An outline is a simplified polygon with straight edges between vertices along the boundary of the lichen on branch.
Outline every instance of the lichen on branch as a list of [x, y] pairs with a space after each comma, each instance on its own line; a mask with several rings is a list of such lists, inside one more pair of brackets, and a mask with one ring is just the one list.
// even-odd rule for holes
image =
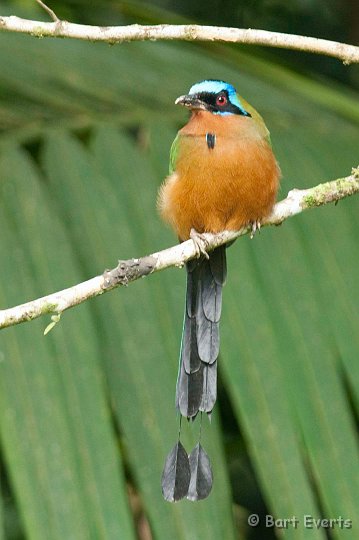
[[[0, 329], [35, 319], [45, 314], [59, 315], [64, 311], [85, 301], [122, 285], [127, 285], [140, 278], [170, 267], [181, 267], [188, 261], [196, 256], [197, 252], [196, 246], [192, 240], [187, 241], [151, 255], [120, 261], [116, 267], [103, 273], [103, 274], [63, 290], [9, 309], [0, 310]], [[263, 226], [278, 225], [282, 223], [287, 219], [308, 209], [325, 205], [331, 202], [335, 202], [359, 192], [359, 168], [355, 168], [350, 176], [321, 184], [305, 190], [292, 189], [289, 193], [287, 198], [277, 203], [274, 207], [270, 216], [263, 222]], [[224, 231], [218, 234], [204, 234], [208, 251], [251, 232], [252, 228], [249, 226], [239, 231]]]
[[[257, 29], [245, 29], [224, 27], [193, 25], [171, 25], [167, 24], [151, 25], [141, 25], [135, 24], [124, 26], [110, 26], [104, 27], [76, 24], [60, 20], [52, 10], [45, 5], [46, 12], [50, 15], [54, 22], [46, 22], [24, 19], [14, 16], [0, 16], [0, 30], [27, 34], [37, 37], [52, 37], [77, 39], [91, 41], [102, 41], [112, 44], [117, 44], [130, 41], [159, 40], [171, 40], [223, 42], [247, 44], [289, 49], [329, 56], [341, 60], [344, 64], [359, 63], [359, 47], [352, 45], [313, 37], [273, 32]], [[44, 6], [43, 2], [37, 0], [40, 4]]]

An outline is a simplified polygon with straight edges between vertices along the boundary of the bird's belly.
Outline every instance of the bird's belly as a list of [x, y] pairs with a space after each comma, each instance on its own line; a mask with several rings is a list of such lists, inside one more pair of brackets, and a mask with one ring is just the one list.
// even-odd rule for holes
[[194, 145], [192, 140], [178, 160], [175, 173], [168, 178], [162, 188], [159, 202], [162, 215], [174, 228], [182, 241], [188, 238], [192, 227], [199, 232], [219, 232], [223, 230], [237, 230], [249, 223], [260, 220], [269, 214], [275, 201], [279, 176], [279, 168], [269, 145], [263, 140], [250, 141], [246, 140], [222, 144], [218, 141], [213, 149], [209, 149], [204, 140]]

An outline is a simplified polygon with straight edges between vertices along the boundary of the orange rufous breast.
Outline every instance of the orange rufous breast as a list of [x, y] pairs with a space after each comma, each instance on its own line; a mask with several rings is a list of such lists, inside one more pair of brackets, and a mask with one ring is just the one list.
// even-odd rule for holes
[[[174, 173], [167, 177], [160, 190], [158, 204], [162, 217], [172, 225], [181, 240], [188, 240], [192, 227], [198, 232], [219, 232], [225, 230], [238, 230], [251, 222], [260, 221], [269, 214], [275, 202], [279, 183], [280, 171], [270, 146], [265, 136], [266, 132], [250, 117], [234, 115], [222, 116], [200, 111], [194, 113], [186, 126], [180, 130], [179, 150]], [[215, 135], [215, 148], [209, 148], [206, 139], [207, 132]]]

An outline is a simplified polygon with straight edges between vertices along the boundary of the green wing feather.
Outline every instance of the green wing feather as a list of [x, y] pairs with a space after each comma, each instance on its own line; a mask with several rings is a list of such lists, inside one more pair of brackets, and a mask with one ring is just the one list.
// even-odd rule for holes
[[250, 105], [247, 101], [240, 96], [238, 96], [240, 102], [243, 106], [246, 111], [250, 113], [258, 128], [264, 139], [266, 140], [270, 147], [272, 147], [270, 136], [270, 132], [266, 126], [264, 121], [261, 115], [257, 112], [255, 108]]
[[175, 171], [176, 167], [176, 163], [178, 155], [179, 147], [180, 136], [178, 132], [171, 146], [170, 153], [169, 174], [171, 174]]

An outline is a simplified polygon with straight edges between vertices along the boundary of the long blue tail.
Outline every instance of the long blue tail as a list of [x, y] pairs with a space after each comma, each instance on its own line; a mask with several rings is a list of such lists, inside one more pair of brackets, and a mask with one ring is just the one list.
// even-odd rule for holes
[[190, 261], [187, 265], [187, 290], [178, 379], [176, 393], [176, 405], [182, 415], [188, 418], [194, 418], [200, 410], [210, 414], [216, 401], [217, 391], [217, 360], [219, 352], [219, 322], [221, 313], [222, 297], [222, 288], [226, 278], [226, 246], [221, 246], [209, 254], [209, 259], [203, 258]]
[[[193, 420], [199, 412], [205, 412], [210, 416], [217, 397], [217, 360], [219, 352], [219, 324], [222, 300], [222, 290], [226, 277], [226, 248], [222, 245], [209, 254], [209, 259], [203, 257], [187, 263], [187, 290], [179, 369], [176, 391], [176, 405], [181, 415]], [[180, 441], [180, 433], [178, 441], [167, 457], [162, 476], [162, 490], [164, 498], [172, 503], [185, 497], [193, 501], [206, 498], [210, 493], [213, 481], [210, 461], [199, 441], [189, 456]]]

